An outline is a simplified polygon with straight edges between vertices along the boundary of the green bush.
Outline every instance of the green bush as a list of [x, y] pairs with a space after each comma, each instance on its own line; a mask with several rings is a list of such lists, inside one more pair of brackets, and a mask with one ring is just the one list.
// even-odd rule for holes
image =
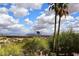
[[72, 53], [73, 49], [73, 37], [74, 33], [67, 31], [69, 32], [65, 32], [61, 33], [61, 35], [59, 37], [59, 47], [61, 48], [61, 52], [70, 52], [71, 51]]
[[24, 46], [25, 51], [24, 52], [28, 53], [30, 55], [34, 55], [35, 52], [37, 52], [37, 50], [42, 51], [48, 50], [49, 48], [48, 41], [45, 39], [41, 37], [33, 37], [32, 40], [27, 40], [26, 44]]
[[79, 53], [79, 33], [75, 33], [75, 35], [73, 37], [73, 48], [75, 53]]
[[76, 33], [72, 31], [67, 31], [69, 32], [63, 32], [59, 35], [58, 40], [58, 46], [60, 53], [67, 53], [67, 55], [73, 55], [71, 54], [75, 52], [78, 53], [79, 51], [79, 33]]
[[23, 53], [22, 54], [22, 49], [20, 45], [17, 45], [13, 43], [14, 44], [7, 44], [1, 47], [0, 50], [0, 56], [7, 56], [11, 55], [15, 56], [18, 55], [22, 55]]

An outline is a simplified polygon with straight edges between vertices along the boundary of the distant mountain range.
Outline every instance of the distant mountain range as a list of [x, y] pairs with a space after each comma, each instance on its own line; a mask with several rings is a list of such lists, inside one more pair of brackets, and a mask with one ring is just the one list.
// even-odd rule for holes
[[18, 37], [25, 37], [36, 36], [47, 36], [45, 37], [50, 36], [52, 35], [49, 35], [45, 34], [47, 35], [43, 34], [39, 34], [39, 35], [35, 33], [28, 33], [24, 35], [19, 34], [21, 35], [15, 34], [17, 35], [13, 34], [0, 34], [0, 36], [9, 36], [7, 37], [11, 36], [15, 37], [13, 36]]

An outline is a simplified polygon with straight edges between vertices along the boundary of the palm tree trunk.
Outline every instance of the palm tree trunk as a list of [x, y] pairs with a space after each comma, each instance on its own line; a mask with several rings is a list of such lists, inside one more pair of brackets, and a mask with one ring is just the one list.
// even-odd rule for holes
[[57, 36], [58, 35], [59, 36], [60, 31], [60, 27], [61, 17], [59, 16], [58, 28]]
[[60, 27], [61, 17], [59, 16], [58, 28], [57, 36], [56, 41], [56, 54], [58, 57], [59, 53], [59, 44], [58, 40], [60, 31]]
[[[53, 50], [54, 52], [55, 44], [55, 39], [56, 33], [56, 29], [57, 17], [57, 13], [55, 12], [55, 19], [54, 30], [53, 41]], [[56, 12], [56, 2], [55, 4], [55, 10]]]
[[[55, 12], [55, 19], [54, 30], [54, 38], [56, 34], [56, 29], [57, 17], [57, 13]], [[55, 4], [55, 10], [56, 12], [56, 2]]]

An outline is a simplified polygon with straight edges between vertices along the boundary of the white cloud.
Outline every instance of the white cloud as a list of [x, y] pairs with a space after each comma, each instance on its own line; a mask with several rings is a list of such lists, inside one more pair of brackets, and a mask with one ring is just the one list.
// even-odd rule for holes
[[[45, 13], [41, 14], [41, 15], [37, 17], [36, 23], [32, 26], [32, 30], [33, 28], [35, 32], [35, 29], [37, 32], [37, 30], [41, 32], [43, 32], [43, 34], [48, 33], [48, 34], [53, 33], [54, 29], [54, 25], [55, 21], [54, 23], [55, 19], [55, 15], [53, 14], [46, 15], [48, 14], [46, 13]], [[66, 15], [66, 19], [64, 15], [61, 19], [61, 29], [60, 27], [61, 31], [66, 31], [75, 24], [74, 23], [75, 18], [72, 16], [68, 15], [67, 17]], [[57, 29], [58, 27], [58, 23], [59, 17], [57, 15], [58, 20], [57, 18]], [[46, 31], [43, 30], [44, 28], [45, 30]]]
[[10, 12], [11, 10], [14, 14], [14, 16], [18, 17], [22, 17], [28, 15], [29, 15], [29, 14], [28, 10], [24, 8], [20, 8], [15, 6], [13, 6], [10, 8]]
[[4, 7], [2, 8], [0, 8], [0, 14], [7, 14], [8, 13], [8, 9]]
[[9, 25], [11, 25], [17, 23], [17, 21], [14, 21], [16, 20], [12, 17], [6, 14], [1, 14], [0, 17], [0, 24], [8, 26]]
[[46, 25], [48, 24], [36, 24], [38, 25], [34, 25], [33, 24], [32, 29], [36, 31], [39, 30], [46, 28], [47, 26]]
[[40, 32], [40, 34], [45, 35], [51, 35], [53, 32], [53, 30], [48, 28], [46, 28], [39, 30]]
[[18, 17], [22, 17], [28, 15], [29, 15], [29, 8], [30, 10], [37, 9], [41, 9], [42, 4], [40, 3], [16, 3], [12, 5], [10, 9], [10, 11], [12, 11], [15, 16]]
[[[53, 30], [51, 30], [53, 27], [54, 22], [53, 19], [54, 21], [53, 17], [54, 19], [54, 14], [48, 15], [47, 16], [44, 12], [42, 15], [38, 16], [36, 22], [33, 24], [32, 29], [35, 31], [40, 31], [42, 35], [43, 34], [49, 34], [53, 32]], [[50, 31], [51, 31], [51, 32], [50, 33]]]
[[[46, 23], [51, 25], [55, 23], [55, 15], [52, 13], [48, 15], [46, 14], [48, 13], [44, 13], [39, 16], [37, 18], [38, 21], [36, 21], [40, 24], [45, 24], [43, 23], [47, 24]], [[61, 19], [61, 23], [65, 22], [66, 21], [71, 21], [75, 18], [69, 15], [67, 17], [66, 15], [66, 19], [64, 15]], [[57, 22], [58, 24], [59, 17], [57, 15]]]
[[25, 23], [28, 25], [32, 25], [34, 23], [32, 21], [27, 18], [26, 20], [25, 18]]
[[16, 3], [15, 5], [18, 7], [28, 8], [35, 9], [40, 9], [42, 5], [42, 3]]
[[[13, 24], [15, 25], [8, 26], [8, 28], [11, 32], [13, 35], [13, 32], [16, 36], [16, 34], [20, 35], [23, 35], [27, 33], [28, 32], [30, 31], [23, 27], [25, 26], [22, 24]], [[21, 33], [22, 34], [20, 34], [20, 33]]]
[[43, 14], [37, 17], [38, 21], [38, 23], [42, 23], [40, 24], [44, 23], [43, 24], [45, 23], [52, 24], [54, 23], [54, 14], [48, 15]]
[[1, 33], [6, 34], [4, 33], [9, 34], [13, 34], [18, 35], [16, 34], [21, 35], [25, 34], [29, 31], [26, 29], [25, 29], [23, 24], [19, 24], [19, 23], [16, 18], [15, 20], [12, 16], [9, 16], [8, 14], [0, 14], [0, 35]]
[[70, 3], [68, 6], [69, 13], [76, 12], [74, 11], [79, 12], [79, 3]]

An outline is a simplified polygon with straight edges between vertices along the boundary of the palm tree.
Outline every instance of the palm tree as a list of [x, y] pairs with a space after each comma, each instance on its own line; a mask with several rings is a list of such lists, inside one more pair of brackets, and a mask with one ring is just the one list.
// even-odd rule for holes
[[59, 20], [58, 25], [58, 30], [57, 35], [59, 35], [60, 29], [60, 27], [61, 17], [65, 15], [65, 18], [67, 14], [68, 16], [68, 4], [66, 3], [59, 3], [58, 6], [59, 11], [58, 9]]
[[53, 37], [55, 37], [56, 32], [56, 28], [57, 20], [57, 7], [56, 9], [57, 3], [50, 3], [50, 7], [49, 10], [52, 9], [50, 10], [54, 10], [55, 14], [55, 20], [54, 29], [54, 33]]
[[[68, 8], [67, 3], [53, 3], [49, 4], [51, 5], [50, 9], [54, 10], [55, 14], [55, 20], [54, 33], [54, 41], [53, 39], [54, 43], [54, 49], [55, 47], [56, 42], [58, 46], [58, 40], [57, 41], [57, 43], [55, 39], [57, 39], [58, 39], [59, 34], [60, 30], [60, 26], [61, 18], [64, 14], [66, 16], [68, 13]], [[56, 28], [57, 20], [57, 16], [59, 16], [58, 29], [57, 34], [57, 38], [55, 38], [56, 34]], [[59, 47], [57, 46], [56, 46], [57, 48]]]
[[57, 19], [58, 11], [57, 3], [51, 3], [49, 4], [50, 6], [49, 11], [51, 8], [52, 12], [54, 9], [55, 15], [55, 19], [54, 28], [53, 41], [53, 52], [55, 47], [55, 42], [56, 30]]
[[68, 13], [68, 8], [67, 3], [50, 3], [50, 7], [49, 10], [52, 9], [50, 10], [54, 10], [55, 14], [55, 20], [54, 33], [54, 37], [56, 33], [56, 29], [57, 19], [57, 15], [59, 15], [59, 23], [58, 28], [59, 26], [57, 34], [58, 33], [59, 35], [60, 27], [61, 18], [64, 14], [66, 16]]
[[57, 39], [56, 43], [56, 47], [57, 55], [60, 54], [58, 52], [59, 48], [58, 37], [59, 39], [60, 27], [61, 17], [63, 16], [67, 17], [65, 16], [68, 15], [68, 7], [67, 3], [58, 3], [58, 7], [57, 5], [58, 9], [58, 11], [57, 12], [59, 17], [58, 26], [57, 36], [56, 41]]

